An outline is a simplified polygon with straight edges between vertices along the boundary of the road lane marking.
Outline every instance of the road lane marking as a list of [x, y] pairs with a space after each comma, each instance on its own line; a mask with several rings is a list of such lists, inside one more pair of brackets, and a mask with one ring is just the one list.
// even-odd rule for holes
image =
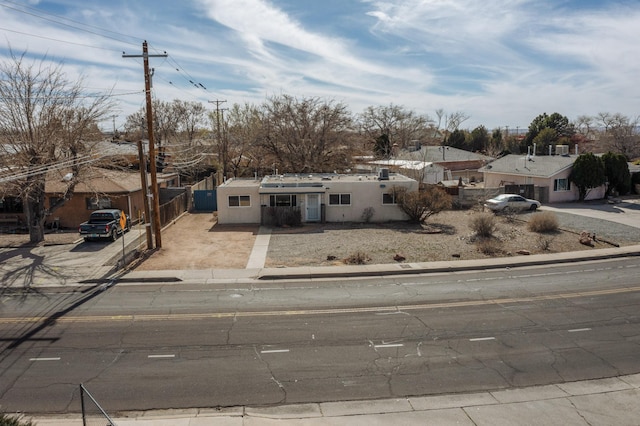
[[590, 331], [593, 329], [589, 328], [582, 328], [578, 329], [572, 329], [568, 330], [569, 333], [580, 332]]
[[260, 352], [261, 354], [278, 353], [287, 353], [291, 350], [287, 349], [276, 349], [272, 350], [261, 350]]
[[148, 358], [175, 358], [175, 355], [173, 354], [161, 354], [157, 355], [148, 355]]
[[[514, 304], [591, 297], [639, 292], [640, 286], [615, 289], [609, 289], [535, 296], [498, 299], [489, 299], [409, 305], [381, 306], [345, 308], [299, 310], [269, 311], [234, 312], [214, 312], [187, 314], [135, 314], [92, 316], [71, 316], [55, 318], [57, 323], [81, 323], [119, 321], [152, 321], [222, 319], [235, 319], [242, 317], [286, 316], [365, 313], [395, 312], [400, 311], [470, 307], [490, 305], [497, 305]], [[0, 324], [18, 324], [36, 322], [49, 321], [49, 317], [32, 317], [16, 318], [16, 317], [0, 318]]]
[[483, 337], [481, 338], [473, 338], [469, 339], [470, 342], [485, 341], [495, 340], [495, 337]]
[[30, 358], [29, 361], [37, 362], [40, 361], [58, 361], [62, 358], [58, 357], [52, 357], [44, 358], [46, 357], [41, 357], [39, 358]]
[[389, 348], [398, 347], [402, 347], [405, 345], [401, 343], [397, 343], [395, 344], [382, 344], [374, 345], [374, 348]]

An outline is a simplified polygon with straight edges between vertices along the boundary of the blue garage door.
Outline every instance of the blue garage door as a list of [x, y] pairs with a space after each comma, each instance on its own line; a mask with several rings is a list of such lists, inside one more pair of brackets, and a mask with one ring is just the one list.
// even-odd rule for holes
[[193, 192], [194, 198], [194, 209], [197, 211], [217, 211], [217, 205], [216, 190], [197, 190]]

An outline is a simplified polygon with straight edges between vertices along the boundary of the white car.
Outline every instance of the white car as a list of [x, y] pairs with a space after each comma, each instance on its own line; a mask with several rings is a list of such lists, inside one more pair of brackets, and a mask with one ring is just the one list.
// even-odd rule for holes
[[517, 194], [500, 194], [493, 198], [485, 201], [484, 206], [485, 207], [495, 212], [514, 211], [530, 210], [534, 211], [541, 206], [540, 202], [536, 200], [528, 199]]

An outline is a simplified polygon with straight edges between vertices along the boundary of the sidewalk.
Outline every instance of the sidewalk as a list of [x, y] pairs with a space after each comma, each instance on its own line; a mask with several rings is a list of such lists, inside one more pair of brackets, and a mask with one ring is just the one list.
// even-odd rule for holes
[[[117, 426], [138, 425], [196, 426], [213, 425], [242, 426], [265, 425], [359, 425], [368, 426], [394, 424], [405, 425], [483, 425], [500, 426], [523, 425], [574, 425], [578, 426], [617, 425], [638, 425], [640, 421], [640, 374], [621, 377], [534, 387], [491, 391], [487, 392], [366, 401], [334, 402], [263, 407], [238, 407], [218, 409], [194, 409], [125, 413], [112, 419]], [[79, 426], [83, 424], [80, 414], [62, 416], [30, 417], [38, 426]]]

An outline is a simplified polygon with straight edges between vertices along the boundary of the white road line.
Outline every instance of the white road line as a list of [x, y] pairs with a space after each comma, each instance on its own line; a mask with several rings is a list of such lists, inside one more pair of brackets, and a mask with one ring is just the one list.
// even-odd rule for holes
[[289, 349], [279, 349], [275, 350], [262, 350], [259, 352], [263, 354], [274, 353], [285, 353], [289, 352]]
[[386, 344], [374, 345], [374, 348], [388, 348], [399, 347], [403, 347], [404, 345], [405, 344], [398, 343], [396, 344]]
[[579, 329], [571, 329], [567, 331], [570, 333], [577, 332], [581, 332], [590, 331], [593, 329], [589, 328], [581, 328]]
[[495, 337], [484, 337], [482, 338], [473, 338], [469, 339], [470, 342], [483, 341], [495, 340]]
[[62, 358], [58, 357], [51, 357], [47, 358], [30, 358], [29, 361], [58, 361]]
[[148, 358], [175, 358], [175, 355], [173, 354], [162, 354], [158, 355], [148, 355]]

